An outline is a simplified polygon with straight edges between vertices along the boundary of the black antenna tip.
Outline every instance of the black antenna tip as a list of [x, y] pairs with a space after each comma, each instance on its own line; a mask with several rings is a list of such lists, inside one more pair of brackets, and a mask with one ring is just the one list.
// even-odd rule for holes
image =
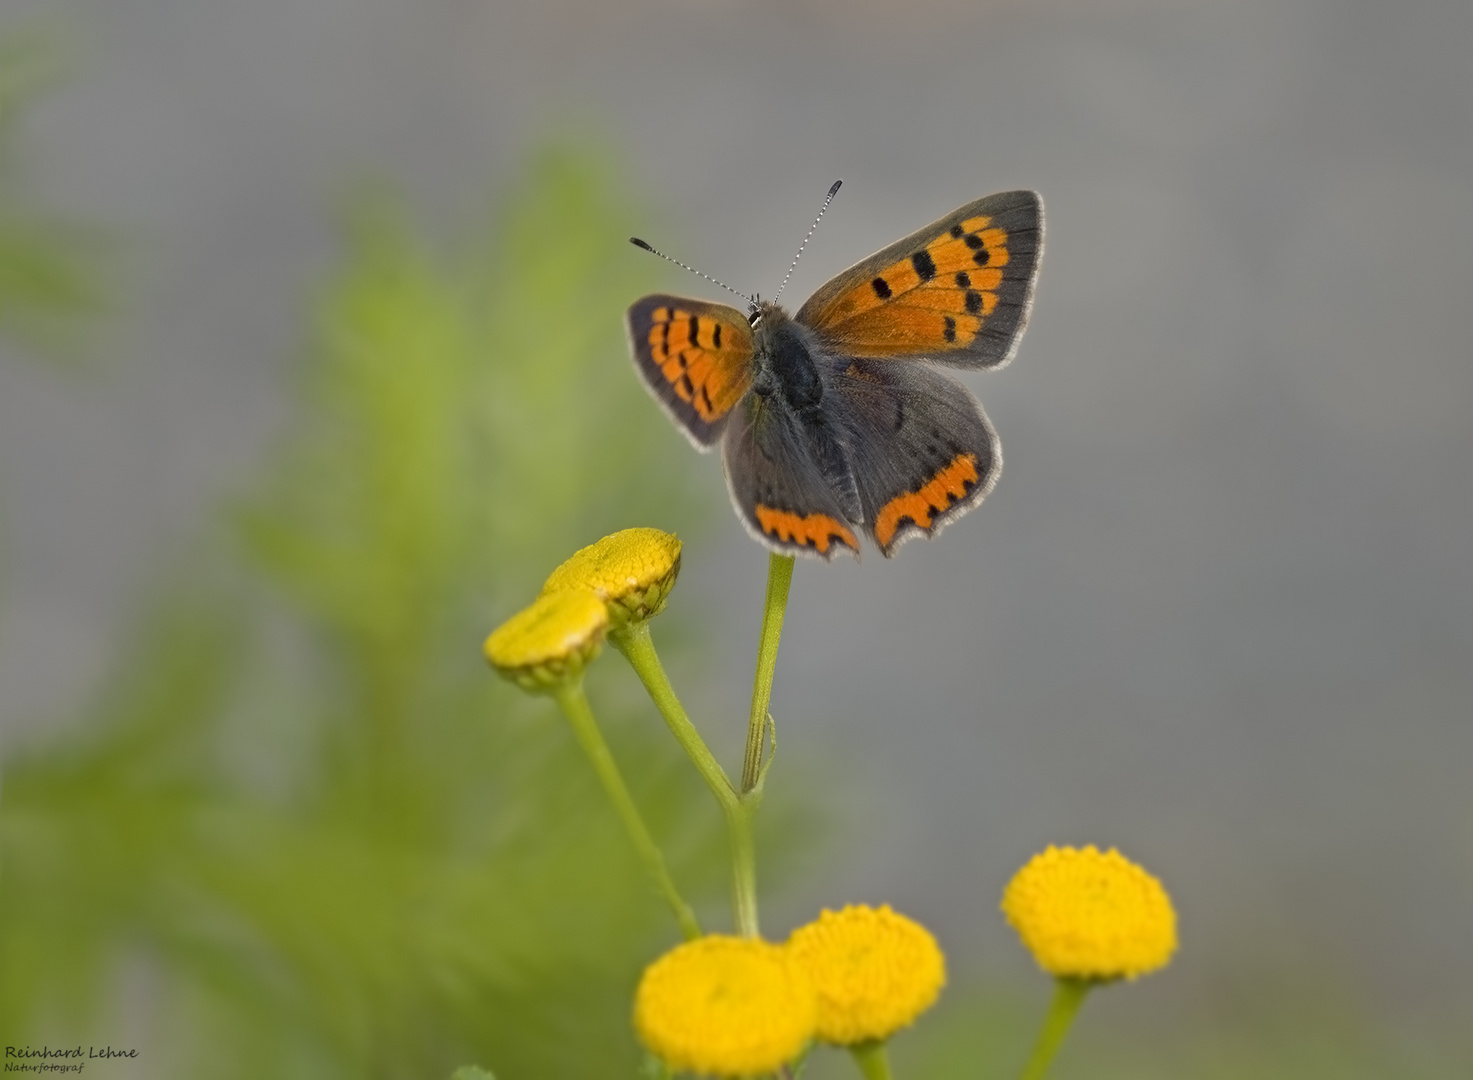
[[829, 189], [828, 193], [828, 197], [832, 198], [840, 188], [843, 182], [842, 180], [836, 180]]
[[630, 237], [629, 240], [632, 244], [644, 250], [653, 252], [654, 249], [646, 242], [636, 237]]

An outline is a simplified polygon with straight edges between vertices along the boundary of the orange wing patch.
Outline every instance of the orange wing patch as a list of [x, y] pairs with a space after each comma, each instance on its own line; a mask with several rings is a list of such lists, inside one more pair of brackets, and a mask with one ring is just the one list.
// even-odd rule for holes
[[704, 422], [713, 423], [728, 412], [740, 399], [747, 386], [746, 362], [753, 348], [749, 328], [672, 306], [660, 306], [653, 310], [647, 338], [651, 358], [676, 395], [694, 408]]
[[826, 555], [835, 540], [857, 552], [859, 548], [853, 533], [838, 520], [825, 514], [816, 513], [803, 516], [758, 504], [754, 510], [763, 533], [782, 543], [812, 546], [820, 555]]
[[875, 537], [882, 548], [888, 548], [902, 525], [908, 521], [922, 529], [929, 529], [933, 522], [933, 514], [942, 513], [957, 501], [966, 497], [979, 480], [976, 455], [964, 452], [956, 457], [916, 491], [903, 493], [887, 502], [879, 511], [874, 526]]
[[981, 214], [958, 223], [909, 256], [899, 260], [838, 295], [813, 314], [813, 324], [835, 343], [871, 357], [964, 349], [970, 345], [996, 307], [1004, 268], [1010, 260], [1007, 230], [992, 225], [992, 218]]

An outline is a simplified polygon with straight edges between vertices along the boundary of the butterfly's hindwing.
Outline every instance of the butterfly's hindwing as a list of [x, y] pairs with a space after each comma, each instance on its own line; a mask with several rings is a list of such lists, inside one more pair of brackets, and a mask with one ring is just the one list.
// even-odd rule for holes
[[923, 364], [897, 365], [883, 360], [827, 358], [835, 373], [832, 384], [837, 400], [830, 408], [844, 429], [865, 517], [865, 529], [888, 558], [902, 542], [919, 535], [930, 536], [981, 502], [995, 484], [1002, 467], [998, 439], [975, 396], [952, 377]]
[[946, 365], [968, 368], [993, 368], [1007, 363], [1027, 322], [1043, 239], [1042, 202], [1034, 191], [1015, 191], [991, 195], [967, 205], [851, 267], [820, 288], [797, 313], [796, 319], [816, 331], [827, 349], [836, 354], [873, 358], [929, 358]]
[[634, 364], [651, 392], [699, 449], [709, 449], [718, 439], [730, 413], [751, 383], [752, 335], [745, 316], [732, 307], [699, 300], [658, 294], [644, 297], [629, 308], [626, 321]]
[[768, 398], [753, 392], [737, 407], [728, 424], [723, 441], [723, 462], [734, 506], [751, 533], [769, 548], [784, 554], [815, 554], [830, 560], [842, 550], [858, 556], [860, 547], [839, 500], [812, 455], [809, 434], [796, 414], [775, 395]]

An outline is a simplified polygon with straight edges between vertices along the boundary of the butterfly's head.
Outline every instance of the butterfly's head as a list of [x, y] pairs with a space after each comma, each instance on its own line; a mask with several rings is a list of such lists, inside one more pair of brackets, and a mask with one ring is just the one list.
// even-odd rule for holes
[[773, 301], [764, 301], [759, 294], [754, 297], [749, 307], [748, 318], [749, 325], [755, 328], [765, 322], [770, 326], [774, 321], [790, 319], [790, 317], [782, 306]]

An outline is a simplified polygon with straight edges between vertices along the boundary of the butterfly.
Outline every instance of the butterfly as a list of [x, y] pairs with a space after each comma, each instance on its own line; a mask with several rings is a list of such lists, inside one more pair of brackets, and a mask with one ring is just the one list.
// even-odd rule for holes
[[1043, 243], [1042, 199], [1033, 191], [1010, 191], [979, 198], [855, 264], [822, 286], [792, 315], [774, 302], [753, 301], [748, 315], [724, 304], [662, 294], [647, 295], [628, 308], [626, 323], [634, 363], [648, 389], [699, 451], [721, 444], [725, 475], [735, 511], [754, 537], [775, 552], [832, 558], [842, 550], [859, 557], [858, 532], [867, 535], [887, 558], [911, 537], [930, 536], [980, 503], [997, 482], [1002, 463], [998, 437], [973, 393], [936, 365], [965, 369], [995, 369], [1011, 361], [1028, 320]]

